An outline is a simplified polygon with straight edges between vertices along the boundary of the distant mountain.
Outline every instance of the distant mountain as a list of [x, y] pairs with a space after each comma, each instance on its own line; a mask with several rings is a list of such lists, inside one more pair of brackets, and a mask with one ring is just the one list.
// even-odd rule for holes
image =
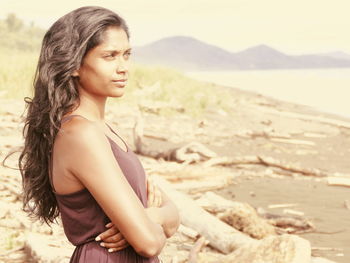
[[336, 53], [311, 55], [293, 56], [287, 55], [272, 48], [266, 45], [261, 45], [249, 48], [240, 52], [235, 53], [227, 51], [221, 48], [203, 42], [191, 37], [179, 36], [175, 36], [162, 39], [144, 46], [134, 48], [134, 57], [137, 62], [170, 66], [186, 71], [207, 70], [238, 70], [261, 69], [321, 68], [344, 67], [350, 67], [350, 60], [345, 59], [347, 54], [338, 52]]
[[319, 54], [317, 55], [323, 56], [330, 57], [338, 59], [341, 59], [350, 60], [350, 54], [348, 54], [344, 52], [340, 51], [335, 51], [337, 52], [332, 52], [323, 54]]
[[238, 68], [235, 63], [233, 54], [225, 50], [215, 46], [204, 43], [191, 37], [176, 36], [163, 39], [141, 47], [135, 47], [133, 52], [136, 61], [144, 62], [145, 63], [167, 65], [182, 69], [197, 70], [232, 69]]

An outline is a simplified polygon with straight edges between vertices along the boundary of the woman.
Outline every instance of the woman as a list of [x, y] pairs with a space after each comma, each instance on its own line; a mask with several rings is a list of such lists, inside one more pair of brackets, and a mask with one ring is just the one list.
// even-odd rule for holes
[[165, 244], [167, 238], [175, 233], [179, 225], [179, 214], [171, 200], [150, 181], [146, 179], [141, 163], [125, 142], [104, 122], [105, 104], [108, 97], [123, 97], [128, 77], [128, 62], [130, 54], [129, 35], [128, 28], [124, 20], [112, 11], [99, 7], [82, 7], [67, 14], [54, 23], [44, 37], [34, 84], [34, 96], [32, 100], [25, 99], [29, 106], [25, 124], [25, 146], [19, 160], [24, 189], [24, 209], [50, 225], [60, 213], [67, 238], [76, 246], [70, 262], [159, 262], [157, 256]]

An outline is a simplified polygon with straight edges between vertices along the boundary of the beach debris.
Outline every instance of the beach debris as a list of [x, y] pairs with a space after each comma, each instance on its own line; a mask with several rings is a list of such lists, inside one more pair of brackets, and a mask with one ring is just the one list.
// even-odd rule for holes
[[334, 261], [332, 261], [330, 260], [325, 258], [319, 257], [312, 257], [311, 262], [312, 263], [338, 263]]
[[181, 221], [182, 224], [193, 229], [203, 236], [209, 241], [211, 246], [225, 254], [231, 253], [234, 249], [251, 242], [257, 242], [253, 239], [225, 223], [213, 215], [201, 208], [195, 201], [185, 194], [178, 191], [173, 188], [172, 185], [162, 178], [154, 175], [154, 180], [159, 187], [166, 193], [179, 209]]
[[271, 128], [267, 129], [262, 130], [264, 131], [256, 131], [248, 130], [237, 132], [236, 131], [235, 136], [243, 138], [255, 139], [257, 138], [274, 139], [291, 139], [292, 137], [292, 135], [288, 133], [278, 133], [276, 132]]
[[280, 236], [269, 236], [255, 243], [250, 244], [250, 246], [246, 247], [241, 247], [225, 257], [221, 262], [226, 263], [232, 262], [257, 263], [263, 262], [266, 263], [310, 263], [311, 259], [311, 250], [310, 243], [306, 240], [297, 236], [284, 234]]
[[249, 194], [251, 197], [256, 197], [256, 195], [254, 191], [250, 191]]
[[193, 229], [185, 226], [181, 224], [180, 225], [178, 229], [178, 233], [179, 232], [191, 238], [192, 239], [196, 239], [199, 235], [199, 233]]
[[269, 139], [274, 142], [285, 143], [298, 145], [313, 146], [315, 145], [315, 143], [311, 141], [304, 140], [290, 139], [273, 138]]
[[221, 178], [202, 181], [198, 181], [194, 180], [190, 181], [186, 181], [178, 183], [174, 183], [173, 186], [176, 189], [186, 193], [193, 194], [201, 192], [205, 192], [215, 190], [226, 188], [228, 186], [234, 184], [233, 179], [233, 177], [229, 178], [225, 177], [227, 178]]
[[191, 249], [189, 254], [188, 263], [196, 263], [199, 261], [197, 260], [198, 254], [202, 249], [204, 247], [209, 243], [204, 237], [200, 237], [195, 243]]
[[337, 251], [341, 252], [344, 250], [339, 248], [325, 247], [311, 247], [312, 251]]
[[[26, 237], [25, 249], [30, 257], [34, 262], [64, 262], [68, 261], [72, 254], [75, 247], [69, 243], [66, 239], [62, 237], [57, 241], [57, 237], [35, 233], [28, 233]], [[50, 251], [50, 253], [46, 252]]]
[[196, 203], [209, 212], [213, 213], [221, 220], [232, 226], [236, 229], [252, 237], [252, 238], [261, 239], [269, 235], [275, 235], [276, 232], [273, 226], [269, 224], [266, 220], [258, 215], [256, 211], [253, 207], [246, 203], [239, 202], [226, 199], [212, 192], [206, 192], [202, 197], [196, 200]]
[[190, 143], [185, 145], [179, 148], [175, 149], [173, 149], [170, 155], [172, 158], [172, 160], [189, 163], [197, 162], [207, 160], [211, 158], [217, 157], [216, 153], [210, 150], [202, 144], [198, 142], [192, 142]]
[[268, 205], [269, 210], [270, 209], [281, 208], [285, 208], [298, 206], [298, 204], [294, 203], [291, 203], [287, 204], [274, 204]]
[[143, 137], [148, 137], [150, 138], [163, 140], [163, 141], [167, 140], [166, 137], [162, 136], [159, 139], [159, 135], [146, 134], [143, 130], [144, 126], [143, 121], [141, 115], [136, 119], [133, 131], [134, 143], [136, 150], [136, 152], [142, 155], [158, 159], [162, 158], [163, 159], [169, 161], [174, 161], [187, 164], [202, 162], [212, 158], [217, 157], [217, 154], [213, 151], [209, 149], [201, 143], [195, 141], [184, 145], [180, 147], [173, 148], [169, 150], [165, 151], [149, 150], [146, 146], [143, 141]]
[[283, 209], [283, 213], [286, 214], [294, 215], [299, 216], [304, 216], [304, 212], [299, 211], [292, 209]]
[[350, 210], [350, 201], [348, 200], [344, 200], [344, 207], [349, 210]]
[[259, 156], [246, 156], [242, 157], [221, 157], [213, 158], [203, 163], [204, 167], [208, 167], [216, 165], [227, 166], [246, 164], [261, 165], [274, 167], [291, 172], [300, 174], [308, 176], [325, 177], [327, 174], [324, 172], [315, 168], [302, 168], [295, 164], [287, 164], [275, 159], [271, 157]]
[[158, 158], [162, 158], [168, 161], [174, 161], [187, 164], [202, 162], [212, 158], [217, 157], [216, 153], [210, 150], [202, 144], [198, 142], [192, 142], [183, 146], [171, 149], [165, 152], [158, 153], [155, 157], [158, 159]]
[[[274, 235], [268, 236], [260, 240], [257, 240], [246, 235], [225, 223], [198, 206], [197, 202], [193, 200], [184, 194], [177, 191], [165, 180], [157, 176], [153, 176], [154, 180], [161, 189], [168, 194], [178, 208], [179, 208], [181, 221], [184, 225], [192, 228], [209, 241], [209, 245], [227, 255], [219, 262], [242, 262], [249, 263], [266, 262], [305, 263], [309, 263], [311, 259], [311, 249], [308, 241], [299, 237], [292, 235], [286, 235], [278, 236]], [[198, 262], [211, 262], [209, 261], [202, 261], [198, 260]]]
[[[272, 225], [276, 227], [276, 232], [280, 234], [285, 233], [299, 234], [302, 233], [315, 232], [315, 227], [313, 223], [309, 220], [303, 217], [303, 216], [292, 214], [294, 215], [283, 215], [275, 214], [268, 212], [264, 209], [260, 207], [257, 208], [257, 213], [262, 217], [266, 219]], [[279, 208], [281, 207], [276, 206]]]
[[310, 132], [304, 132], [303, 135], [304, 137], [315, 138], [327, 138], [327, 135], [322, 133]]
[[348, 178], [343, 177], [339, 177], [333, 176], [335, 177], [328, 177], [327, 179], [328, 185], [333, 186], [341, 186], [350, 187], [350, 180], [349, 176]]
[[[206, 163], [218, 157], [209, 157], [206, 159], [200, 160], [198, 165], [188, 165], [187, 161], [165, 162], [162, 158], [155, 160], [160, 153], [160, 149], [164, 148], [145, 143], [145, 138], [155, 139], [161, 142], [165, 142], [164, 146], [182, 144], [185, 139], [189, 141], [198, 140], [206, 144], [214, 146], [227, 146], [228, 141], [237, 143], [237, 141], [245, 147], [251, 147], [256, 143], [260, 143], [259, 139], [254, 142], [250, 139], [255, 136], [255, 138], [277, 139], [279, 138], [287, 141], [293, 138], [296, 134], [295, 130], [302, 132], [298, 133], [298, 139], [303, 137], [310, 138], [319, 138], [313, 148], [300, 147], [296, 150], [291, 146], [268, 142], [282, 150], [280, 152], [304, 155], [317, 153], [316, 148], [322, 156], [324, 148], [322, 142], [324, 138], [331, 139], [332, 132], [326, 133], [324, 127], [329, 130], [339, 130], [335, 127], [321, 125], [319, 130], [315, 129], [306, 129], [313, 132], [304, 132], [304, 128], [293, 127], [291, 131], [287, 125], [283, 126], [282, 132], [275, 129], [276, 119], [271, 118], [272, 123], [263, 124], [267, 128], [274, 128], [254, 131], [250, 133], [252, 137], [247, 133], [240, 138], [234, 133], [235, 129], [225, 123], [223, 124], [226, 128], [219, 126], [217, 122], [209, 121], [191, 126], [190, 121], [187, 124], [181, 121], [182, 115], [175, 121], [165, 121], [158, 116], [141, 111], [142, 117], [141, 121], [145, 121], [147, 124], [146, 129], [140, 129], [142, 123], [139, 123], [137, 129], [143, 132], [137, 134], [143, 144], [140, 151], [146, 151], [152, 147], [156, 149], [151, 151], [152, 159], [145, 156], [138, 157], [153, 160], [155, 167], [151, 172], [156, 174], [160, 174], [165, 178], [174, 183], [189, 180], [187, 190], [183, 184], [182, 192], [190, 193], [196, 201], [192, 199], [198, 206], [197, 202], [203, 195], [203, 191], [206, 191], [205, 184], [198, 183], [202, 181], [209, 181], [215, 177], [215, 179], [210, 182], [214, 188], [216, 180], [219, 184], [225, 182], [224, 177], [236, 177], [247, 173], [251, 178], [255, 178], [258, 173], [254, 170], [255, 164], [266, 166], [266, 159], [265, 163], [258, 159], [257, 156], [252, 156], [251, 163], [220, 165], [221, 164], [205, 167]], [[49, 241], [45, 240], [39, 241], [40, 245], [32, 246], [32, 250], [28, 250], [31, 241], [26, 240], [26, 247], [27, 251], [36, 250], [43, 246], [43, 243], [50, 244], [41, 249], [45, 252], [40, 259], [44, 262], [53, 249], [61, 248], [66, 246], [71, 247], [70, 243], [66, 244], [61, 243], [61, 238], [65, 239], [64, 235], [56, 235], [54, 231], [50, 231], [29, 221], [28, 217], [21, 211], [21, 189], [20, 173], [7, 169], [1, 170], [0, 183], [0, 223], [10, 228], [4, 228], [0, 226], [0, 231], [6, 238], [11, 231], [17, 231], [20, 238], [26, 231], [37, 233], [41, 233], [41, 237], [49, 238]], [[197, 254], [196, 262], [206, 262], [210, 263], [219, 262], [258, 262], [257, 257], [247, 260], [248, 256], [242, 257], [244, 261], [240, 261], [236, 254], [235, 260], [228, 256], [240, 249], [242, 251], [244, 247], [248, 248], [243, 253], [256, 253], [249, 250], [258, 248], [258, 246], [249, 245], [257, 242], [250, 243], [251, 240], [260, 242], [267, 242], [265, 238], [258, 240], [252, 238], [241, 232], [238, 232], [247, 238], [242, 238], [248, 242], [240, 242], [236, 240], [237, 248], [230, 253], [225, 255], [218, 252], [218, 250], [210, 243], [204, 246]], [[11, 147], [23, 145], [23, 141], [19, 131], [21, 127], [16, 124], [20, 120], [18, 112], [20, 107], [3, 104], [2, 122], [4, 129], [0, 130], [3, 138], [0, 142], [0, 149], [6, 150]], [[189, 252], [193, 248], [194, 243], [203, 233], [187, 225], [181, 225], [178, 232], [174, 237], [174, 241], [168, 241], [167, 244], [171, 243], [174, 248], [165, 252], [172, 251], [169, 255], [169, 261], [163, 262], [185, 262], [189, 256]], [[136, 116], [135, 111], [128, 109], [118, 113], [118, 122], [124, 128], [132, 130], [136, 124], [130, 116]], [[6, 256], [0, 255], [0, 260], [7, 259], [7, 255], [14, 253], [19, 257], [26, 256], [22, 245], [24, 244], [20, 243], [11, 249], [0, 253], [7, 254]], [[218, 215], [222, 214], [228, 209], [217, 204], [216, 206], [206, 207], [205, 210], [219, 221]], [[277, 166], [269, 166], [273, 174], [294, 175], [299, 173], [293, 170], [283, 169]], [[332, 251], [337, 252], [339, 256], [345, 256], [341, 249], [323, 248], [312, 248], [312, 253]], [[293, 232], [293, 228], [286, 226], [286, 228], [275, 227], [278, 233], [303, 233], [302, 231]], [[265, 253], [269, 253], [269, 259], [265, 258], [265, 262], [276, 262], [280, 258], [267, 249]], [[333, 263], [332, 261], [317, 257], [312, 257], [311, 263]], [[299, 204], [275, 204], [282, 206], [274, 208], [290, 208], [297, 207]], [[319, 174], [324, 174], [328, 176], [342, 177], [333, 173], [319, 171], [313, 176], [319, 176]], [[244, 160], [246, 152], [240, 152], [240, 147], [235, 148], [236, 154]], [[65, 253], [60, 249], [64, 263], [71, 254], [71, 250]], [[186, 239], [186, 250], [181, 250], [180, 244], [185, 242], [182, 239]], [[341, 136], [350, 136], [347, 129], [341, 131]], [[344, 200], [344, 208], [350, 209], [349, 200]], [[200, 191], [196, 192], [194, 180], [196, 180], [198, 186], [202, 186]], [[203, 219], [199, 214], [197, 221], [193, 220], [193, 226]], [[203, 228], [215, 228], [217, 224], [209, 225], [203, 225]], [[321, 232], [313, 230], [314, 233], [332, 234], [337, 232]], [[255, 125], [247, 127], [247, 130], [253, 127], [258, 129], [259, 122]], [[294, 218], [294, 214], [287, 213], [283, 217], [290, 217]], [[157, 117], [156, 121], [145, 119], [150, 116], [153, 118]], [[304, 169], [297, 165], [291, 163], [290, 166]], [[279, 244], [283, 239], [274, 241], [276, 242], [272, 244]], [[223, 176], [224, 172], [230, 173], [230, 176]], [[302, 160], [302, 156], [296, 156], [297, 160]], [[15, 261], [18, 262], [27, 262], [26, 259]], [[269, 237], [281, 237], [276, 234]], [[198, 127], [204, 128], [199, 133]], [[0, 153], [0, 157], [4, 156], [5, 152]], [[286, 159], [287, 162], [280, 162], [284, 165], [289, 163]], [[116, 113], [111, 114], [115, 120]], [[212, 232], [210, 229], [202, 232]], [[265, 244], [271, 246], [271, 241]], [[16, 167], [11, 163], [10, 167]], [[301, 167], [309, 167], [304, 164]], [[262, 172], [261, 176], [267, 176]], [[302, 230], [308, 233], [308, 229]], [[221, 232], [215, 232], [220, 236]], [[264, 148], [266, 150], [275, 148]], [[189, 210], [185, 209], [184, 214]], [[245, 123], [242, 122], [243, 129]], [[276, 154], [274, 158], [279, 158]], [[230, 232], [234, 227], [230, 227]], [[212, 239], [217, 238], [213, 235]], [[324, 180], [322, 177], [318, 180]], [[8, 111], [11, 107], [13, 110]], [[192, 220], [185, 219], [189, 222]], [[39, 249], [37, 254], [40, 255]], [[216, 129], [212, 129], [214, 125]], [[298, 217], [302, 220], [302, 216]], [[281, 246], [277, 245], [279, 249], [283, 244]], [[222, 260], [226, 257], [226, 261]], [[277, 164], [280, 161], [276, 160]], [[286, 149], [289, 151], [282, 151]], [[268, 207], [272, 209], [275, 207]], [[291, 210], [297, 211], [293, 209], [287, 209]], [[33, 240], [40, 240], [34, 238]]]

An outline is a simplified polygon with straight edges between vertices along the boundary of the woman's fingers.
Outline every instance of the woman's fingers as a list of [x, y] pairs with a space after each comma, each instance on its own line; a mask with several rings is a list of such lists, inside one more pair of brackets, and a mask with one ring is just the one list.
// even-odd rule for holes
[[107, 224], [106, 223], [105, 227], [109, 228], [115, 225], [111, 222]]
[[107, 230], [98, 235], [95, 239], [96, 241], [100, 241], [103, 240], [103, 241], [108, 238], [113, 236], [119, 233], [119, 230], [115, 227], [114, 226], [112, 223], [110, 223], [106, 225], [107, 228], [107, 225], [111, 226], [113, 227], [111, 227]]
[[118, 248], [108, 248], [108, 252], [115, 252], [123, 249], [129, 246], [129, 244], [127, 244]]
[[162, 194], [160, 190], [158, 189], [160, 188], [156, 188], [157, 203], [156, 201], [156, 203], [157, 207], [161, 207], [162, 203]]
[[101, 241], [100, 246], [107, 248], [111, 248], [116, 249], [116, 251], [121, 249], [124, 248], [129, 245], [127, 241], [124, 239], [121, 240], [117, 242], [110, 243], [102, 242]]
[[124, 239], [124, 238], [121, 233], [118, 233], [114, 235], [107, 238], [103, 239], [103, 242], [108, 243], [117, 243], [122, 240]]
[[154, 202], [155, 195], [155, 191], [153, 183], [151, 178], [148, 175], [147, 180], [147, 191], [148, 197], [147, 195], [148, 199], [147, 200], [148, 206], [153, 206]]
[[148, 207], [160, 207], [162, 204], [162, 194], [158, 187], [155, 185], [151, 177], [148, 176], [147, 179], [147, 187], [148, 199], [147, 204], [148, 202]]
[[104, 226], [110, 228], [96, 237], [95, 241], [100, 241], [102, 240], [104, 242], [100, 242], [100, 246], [104, 247], [108, 249], [108, 252], [115, 252], [125, 248], [129, 246], [129, 244], [124, 238], [117, 228], [116, 228], [112, 222], [109, 223]]

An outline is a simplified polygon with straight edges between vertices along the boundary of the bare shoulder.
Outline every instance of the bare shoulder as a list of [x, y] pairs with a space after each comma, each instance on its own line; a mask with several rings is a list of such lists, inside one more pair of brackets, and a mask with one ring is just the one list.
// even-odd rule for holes
[[79, 117], [75, 117], [62, 124], [61, 128], [59, 131], [55, 140], [55, 144], [54, 151], [56, 155], [60, 157], [61, 161], [67, 169], [73, 172], [73, 170], [77, 170], [81, 171], [82, 167], [84, 167], [84, 162], [91, 161], [96, 156], [100, 156], [103, 158], [107, 158], [111, 159], [113, 155], [108, 140], [101, 129], [98, 128], [94, 123]]
[[99, 141], [104, 135], [102, 131], [95, 125], [90, 121], [81, 117], [75, 117], [64, 123], [62, 125], [58, 133], [57, 139], [70, 141], [72, 143], [77, 143], [86, 141], [90, 142], [91, 140], [95, 140]]

